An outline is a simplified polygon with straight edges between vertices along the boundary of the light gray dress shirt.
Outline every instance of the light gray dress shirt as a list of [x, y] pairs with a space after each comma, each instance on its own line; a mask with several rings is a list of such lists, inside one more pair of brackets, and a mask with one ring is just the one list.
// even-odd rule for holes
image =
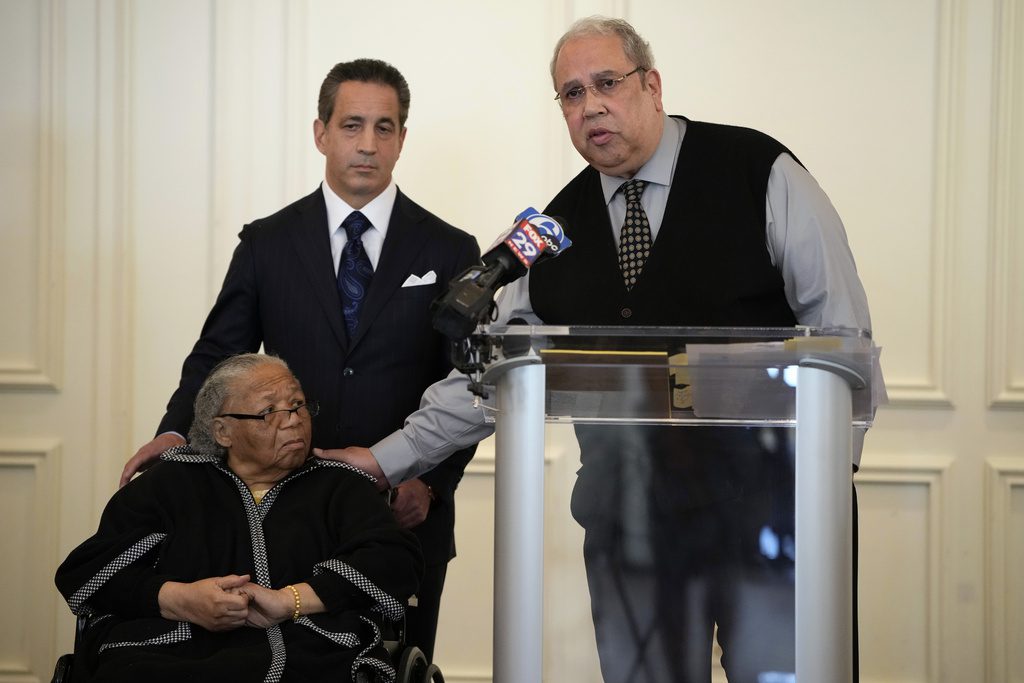
[[[773, 165], [769, 177], [765, 201], [767, 250], [783, 278], [786, 298], [800, 325], [819, 327], [843, 326], [871, 330], [871, 325], [866, 296], [860, 281], [841, 219], [813, 176], [788, 154], [781, 154]], [[483, 409], [475, 408], [466, 377], [454, 369], [449, 376], [426, 389], [419, 410], [408, 417], [404, 426], [370, 448], [392, 486], [431, 469], [451, 453], [483, 440], [493, 432], [493, 425], [484, 422]], [[662, 138], [653, 156], [633, 177], [649, 182], [641, 199], [655, 242], [662, 223], [671, 183], [686, 128], [686, 121], [666, 116]], [[519, 317], [532, 324], [544, 324], [534, 313], [529, 298], [529, 274], [505, 287], [497, 297], [497, 324], [501, 324]], [[600, 174], [616, 244], [626, 212], [624, 195], [616, 190], [626, 179]], [[855, 432], [854, 461], [858, 465], [864, 432]]]

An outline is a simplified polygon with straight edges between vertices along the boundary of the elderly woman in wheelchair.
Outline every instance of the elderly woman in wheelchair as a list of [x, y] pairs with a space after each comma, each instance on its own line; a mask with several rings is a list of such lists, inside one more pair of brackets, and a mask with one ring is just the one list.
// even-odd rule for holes
[[189, 445], [168, 450], [156, 465], [115, 494], [104, 511], [96, 534], [74, 550], [58, 569], [55, 582], [74, 613], [88, 622], [74, 655], [74, 680], [133, 681], [394, 681], [396, 673], [382, 644], [382, 629], [399, 620], [423, 569], [415, 537], [399, 527], [368, 477], [346, 465], [310, 457], [311, 416], [316, 410], [284, 362], [272, 356], [245, 354], [226, 359], [210, 375], [198, 394]]

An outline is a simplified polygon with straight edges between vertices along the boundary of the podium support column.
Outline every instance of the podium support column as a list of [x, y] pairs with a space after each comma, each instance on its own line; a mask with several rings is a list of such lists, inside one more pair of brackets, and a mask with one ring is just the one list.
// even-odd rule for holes
[[852, 476], [851, 382], [863, 384], [863, 380], [848, 368], [827, 362], [802, 361], [797, 375], [796, 400], [796, 498], [795, 502], [796, 548], [796, 683], [834, 682], [850, 683], [852, 675]]
[[497, 380], [497, 406], [500, 414], [495, 431], [495, 513], [493, 681], [539, 683], [542, 679], [544, 489], [545, 367], [537, 363], [510, 368]]

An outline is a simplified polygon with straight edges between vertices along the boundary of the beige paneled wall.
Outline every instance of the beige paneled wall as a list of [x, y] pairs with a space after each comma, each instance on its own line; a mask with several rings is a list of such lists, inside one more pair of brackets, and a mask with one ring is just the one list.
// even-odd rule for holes
[[0, 74], [0, 85], [4, 93], [4, 162], [0, 170], [5, 202], [4, 217], [5, 252], [0, 284], [7, 293], [20, 292], [21, 296], [5, 296], [0, 299], [0, 315], [5, 322], [3, 346], [0, 350], [0, 385], [9, 390], [27, 389], [52, 390], [61, 382], [60, 330], [61, 288], [49, 285], [64, 278], [59, 261], [59, 214], [63, 204], [63, 186], [60, 172], [64, 156], [63, 141], [56, 130], [61, 123], [63, 75], [59, 49], [59, 19], [46, 3], [17, 3], [10, 8], [11, 21], [4, 22], [0, 55], [6, 64], [18, 64], [20, 68], [5, 68]]
[[[1022, 0], [869, 2], [661, 0], [491, 3], [395, 1], [358, 5], [317, 0], [94, 0], [8, 0], [0, 5], [0, 288], [0, 585], [23, 587], [0, 614], [0, 681], [48, 680], [54, 654], [70, 646], [71, 622], [49, 581], [56, 562], [91, 530], [126, 457], [151, 435], [218, 286], [242, 225], [310, 191], [321, 180], [322, 160], [311, 142], [317, 88], [336, 61], [374, 55], [398, 65], [413, 86], [409, 133], [396, 174], [403, 191], [488, 244], [521, 207], [542, 205], [583, 165], [567, 141], [547, 76], [551, 45], [573, 18], [596, 12], [624, 15], [652, 42], [670, 112], [763, 129], [786, 143], [817, 177], [843, 217], [868, 294], [893, 404], [882, 410], [867, 443], [859, 485], [861, 508], [861, 624], [863, 681], [1007, 681], [1024, 679], [1024, 612], [1021, 485], [1024, 468], [1024, 203], [1017, 196], [1024, 181], [1024, 11]], [[458, 557], [451, 566], [437, 653], [450, 681], [490, 681], [493, 448], [485, 441], [459, 492]], [[582, 570], [571, 549], [580, 535], [566, 513], [578, 455], [568, 429], [549, 430], [545, 671], [550, 680], [593, 680], [593, 659]]]
[[998, 86], [994, 96], [995, 129], [992, 139], [991, 244], [988, 268], [989, 308], [989, 397], [992, 406], [1019, 411], [1024, 407], [1024, 308], [1024, 280], [1020, 267], [1024, 260], [1024, 231], [1021, 224], [1024, 205], [1019, 189], [1024, 183], [1024, 128], [1020, 122], [1024, 113], [1024, 3], [1007, 1], [998, 5], [995, 59], [995, 72]]
[[[711, 0], [670, 5], [638, 3], [634, 12], [637, 24], [651, 26], [646, 35], [655, 47], [666, 84], [666, 108], [696, 118], [753, 127], [770, 133], [787, 145], [822, 185], [843, 217], [871, 303], [873, 325], [885, 350], [885, 365], [890, 394], [895, 398], [942, 400], [942, 328], [945, 300], [933, 277], [905, 277], [909, 273], [949, 270], [941, 247], [950, 219], [942, 210], [950, 167], [936, 163], [946, 151], [948, 131], [944, 85], [953, 77], [948, 34], [962, 29], [939, 2], [810, 3], [800, 0], [722, 5]], [[879, 305], [881, 291], [899, 295], [891, 306]]]
[[126, 88], [125, 141], [128, 168], [126, 221], [131, 247], [131, 342], [133, 349], [131, 443], [140, 445], [152, 437], [172, 388], [176, 387], [184, 352], [188, 351], [211, 304], [225, 264], [213, 263], [212, 248], [218, 237], [211, 224], [214, 198], [230, 191], [230, 185], [214, 186], [214, 131], [216, 86], [212, 3], [196, 0], [177, 3], [131, 2], [122, 6], [128, 31]]

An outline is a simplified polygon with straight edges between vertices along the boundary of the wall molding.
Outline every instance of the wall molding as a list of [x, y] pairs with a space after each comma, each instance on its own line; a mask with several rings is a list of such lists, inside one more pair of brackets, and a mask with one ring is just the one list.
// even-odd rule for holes
[[1018, 0], [996, 0], [996, 44], [993, 105], [994, 121], [991, 145], [992, 167], [992, 189], [990, 199], [990, 229], [988, 315], [987, 395], [990, 407], [1024, 410], [1024, 371], [1020, 349], [1024, 348], [1024, 318], [1020, 304], [1024, 291], [1024, 282], [1017, 267], [1024, 258], [1024, 244], [1021, 240], [1019, 227], [1024, 221], [1024, 205], [1014, 199], [1024, 181], [1024, 164], [1020, 162], [1024, 147], [1024, 127], [1020, 123], [1024, 114], [1024, 21], [1024, 5]]
[[[284, 59], [282, 88], [285, 94], [283, 111], [284, 129], [288, 133], [283, 137], [282, 192], [283, 197], [302, 197], [311, 190], [307, 180], [307, 148], [312, 142], [311, 121], [306, 113], [309, 109], [306, 104], [318, 93], [307, 91], [306, 81], [309, 70], [307, 45], [310, 41], [308, 26], [309, 0], [283, 0], [284, 29], [283, 44]], [[304, 140], [305, 144], [287, 144], [301, 131], [308, 131]]]
[[1013, 528], [1011, 506], [1015, 496], [1024, 497], [1024, 456], [995, 456], [986, 459], [985, 532], [986, 602], [985, 622], [986, 662], [986, 681], [1009, 681], [1010, 648], [1018, 647], [1021, 634], [1008, 634], [1007, 595], [1023, 567], [1015, 568], [1008, 566], [1007, 548], [1014, 544], [1014, 538], [1019, 538], [1019, 528]]
[[131, 0], [104, 0], [98, 3], [95, 40], [95, 176], [90, 185], [95, 198], [94, 237], [93, 357], [91, 373], [94, 435], [93, 447], [97, 455], [97, 476], [94, 481], [94, 500], [105, 500], [109, 494], [110, 475], [119, 476], [125, 453], [131, 453], [130, 433], [133, 408], [100, 414], [101, 407], [115, 404], [123, 397], [132, 397], [132, 364], [123, 362], [125, 358], [134, 358], [133, 334], [133, 233], [128, 224], [133, 209], [131, 192], [133, 139], [132, 72], [129, 57], [132, 45]]
[[64, 263], [65, 195], [65, 147], [67, 115], [65, 97], [65, 7], [55, 0], [43, 0], [39, 5], [39, 107], [40, 113], [36, 176], [38, 187], [36, 199], [36, 283], [24, 292], [37, 297], [34, 323], [36, 356], [23, 365], [8, 365], [0, 368], [0, 390], [58, 392], [63, 378], [64, 299], [65, 273]]
[[[308, 158], [313, 141], [310, 110], [315, 108], [319, 78], [314, 85], [307, 70], [309, 35], [309, 0], [269, 0], [257, 3], [210, 3], [211, 97], [210, 125], [211, 135], [211, 191], [207, 235], [209, 300], [213, 300], [220, 288], [225, 267], [238, 243], [236, 235], [242, 225], [260, 216], [267, 215], [309, 193], [314, 186], [309, 181]], [[325, 74], [330, 65], [323, 65], [313, 72]], [[320, 170], [316, 182], [323, 177]]]
[[488, 441], [478, 445], [476, 453], [465, 469], [465, 476], [488, 477], [493, 478], [495, 473], [495, 457], [493, 441]]
[[947, 388], [950, 367], [954, 361], [950, 355], [955, 288], [951, 281], [954, 276], [955, 242], [952, 238], [952, 229], [959, 206], [957, 173], [964, 115], [962, 101], [966, 87], [964, 58], [967, 29], [966, 4], [965, 0], [940, 0], [936, 49], [937, 65], [936, 133], [935, 138], [935, 171], [932, 182], [933, 190], [930, 296], [928, 301], [929, 325], [926, 350], [927, 375], [917, 381], [887, 381], [887, 389], [891, 406], [951, 407], [953, 403]]
[[871, 486], [922, 486], [927, 489], [928, 511], [928, 547], [926, 587], [927, 620], [926, 651], [925, 655], [930, 681], [941, 671], [943, 596], [943, 539], [945, 535], [944, 520], [946, 483], [954, 459], [949, 456], [935, 455], [873, 454], [867, 462], [863, 462], [853, 481], [862, 489]]
[[[27, 518], [18, 521], [28, 525], [27, 538], [32, 539], [22, 548], [3, 547], [10, 563], [21, 559], [28, 584], [17, 587], [23, 609], [18, 611], [19, 599], [8, 602], [2, 618], [15, 620], [24, 635], [19, 644], [24, 648], [17, 660], [0, 662], [0, 683], [25, 683], [49, 680], [54, 662], [52, 642], [58, 598], [52, 586], [52, 569], [57, 566], [57, 523], [61, 498], [57, 494], [61, 441], [57, 438], [0, 438], [0, 479], [13, 470], [26, 469], [31, 471], [34, 484]], [[42, 595], [46, 597], [46, 605], [38, 603]]]

